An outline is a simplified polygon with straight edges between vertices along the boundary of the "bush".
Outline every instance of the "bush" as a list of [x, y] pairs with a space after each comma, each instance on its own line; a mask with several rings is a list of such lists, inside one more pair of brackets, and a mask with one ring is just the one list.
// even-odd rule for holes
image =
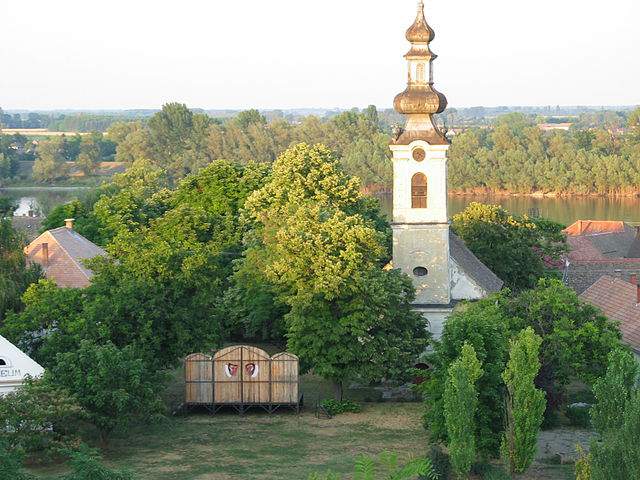
[[[435, 471], [429, 459], [416, 459], [409, 462], [403, 466], [399, 464], [397, 455], [390, 453], [384, 451], [377, 460], [363, 455], [357, 458], [354, 470], [354, 479], [370, 479], [383, 478], [397, 480], [412, 480], [416, 479], [427, 480], [442, 480]], [[343, 477], [330, 472], [327, 474], [322, 474], [314, 473], [309, 476], [309, 480], [339, 480]]]
[[326, 399], [321, 402], [321, 406], [332, 416], [344, 413], [359, 413], [362, 409], [361, 405], [351, 401], [347, 400], [340, 401], [333, 399]]
[[22, 466], [24, 458], [24, 455], [21, 450], [11, 449], [8, 443], [5, 439], [0, 438], [0, 479], [23, 480], [32, 480], [32, 477], [24, 472]]
[[448, 454], [444, 451], [442, 447], [438, 445], [431, 445], [429, 452], [428, 457], [432, 465], [435, 472], [440, 480], [448, 480], [451, 472], [451, 467], [450, 460]]
[[575, 427], [584, 428], [591, 428], [591, 423], [590, 412], [591, 406], [587, 404], [574, 404], [567, 406], [565, 411], [565, 415], [569, 421], [570, 425]]
[[0, 418], [2, 418], [4, 428], [0, 430], [0, 438], [10, 449], [23, 451], [27, 453], [38, 452], [38, 458], [42, 461], [59, 453], [60, 449], [69, 447], [77, 443], [77, 434], [84, 412], [74, 399], [67, 391], [54, 385], [49, 381], [49, 377], [45, 374], [44, 378], [39, 380], [27, 380], [21, 388], [0, 398]]
[[70, 458], [69, 462], [72, 470], [70, 474], [63, 476], [60, 480], [133, 480], [134, 478], [130, 472], [122, 470], [113, 470], [108, 468], [101, 464], [99, 454], [95, 451], [83, 445], [78, 451], [69, 452]]

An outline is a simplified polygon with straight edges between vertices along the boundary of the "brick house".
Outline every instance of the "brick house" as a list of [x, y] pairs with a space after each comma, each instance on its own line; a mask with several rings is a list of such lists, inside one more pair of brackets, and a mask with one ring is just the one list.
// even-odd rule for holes
[[73, 219], [66, 219], [64, 227], [49, 230], [43, 233], [30, 243], [25, 249], [27, 261], [41, 265], [46, 277], [61, 287], [84, 288], [90, 284], [93, 272], [85, 266], [84, 261], [99, 256], [106, 256], [106, 252], [101, 248], [73, 230]]

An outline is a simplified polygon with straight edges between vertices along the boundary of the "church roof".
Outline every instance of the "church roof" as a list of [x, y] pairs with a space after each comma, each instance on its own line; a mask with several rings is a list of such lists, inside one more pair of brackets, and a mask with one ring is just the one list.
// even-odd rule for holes
[[501, 279], [497, 276], [473, 254], [465, 244], [464, 241], [452, 232], [450, 232], [450, 255], [459, 267], [484, 290], [489, 294], [500, 291], [504, 283]]

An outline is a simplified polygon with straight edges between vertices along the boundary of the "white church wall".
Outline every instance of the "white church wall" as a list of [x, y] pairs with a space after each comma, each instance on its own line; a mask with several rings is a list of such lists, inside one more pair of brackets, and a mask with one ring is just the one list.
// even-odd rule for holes
[[[412, 279], [416, 292], [416, 304], [446, 304], [450, 303], [449, 252], [449, 225], [393, 224], [393, 265], [405, 273]], [[426, 275], [416, 275], [415, 269], [421, 267], [426, 269]]]
[[[395, 223], [448, 223], [447, 208], [447, 164], [446, 153], [449, 146], [432, 146], [423, 141], [416, 141], [408, 145], [399, 145], [391, 147], [394, 156], [393, 167], [393, 217]], [[412, 208], [411, 201], [411, 179], [417, 173], [423, 173], [427, 178], [427, 209]], [[421, 161], [417, 161], [412, 158], [412, 151], [417, 148], [422, 148], [426, 154], [426, 158]]]
[[441, 309], [437, 310], [433, 309], [427, 310], [423, 310], [417, 309], [417, 311], [421, 313], [428, 323], [428, 327], [433, 337], [433, 338], [437, 340], [441, 338], [444, 326], [445, 320], [451, 315], [452, 309]]

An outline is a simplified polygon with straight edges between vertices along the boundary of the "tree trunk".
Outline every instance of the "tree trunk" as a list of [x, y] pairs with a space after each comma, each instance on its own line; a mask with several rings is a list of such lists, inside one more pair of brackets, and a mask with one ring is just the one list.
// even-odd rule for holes
[[334, 396], [336, 400], [341, 402], [343, 399], [343, 383], [344, 382], [335, 380], [333, 383], [334, 391]]

